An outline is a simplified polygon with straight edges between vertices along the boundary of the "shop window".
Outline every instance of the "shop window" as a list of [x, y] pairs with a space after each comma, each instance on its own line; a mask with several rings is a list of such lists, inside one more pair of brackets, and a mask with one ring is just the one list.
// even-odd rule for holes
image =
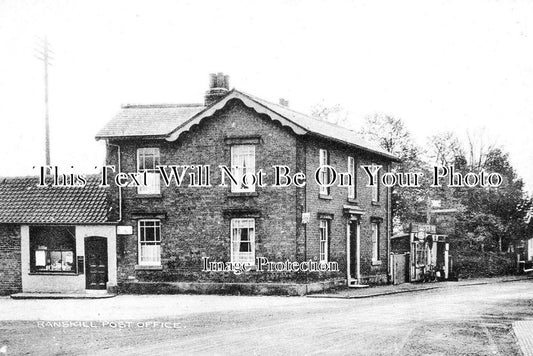
[[43, 272], [59, 272], [76, 273], [75, 256], [75, 227], [37, 227], [30, 227], [30, 271], [34, 273]]

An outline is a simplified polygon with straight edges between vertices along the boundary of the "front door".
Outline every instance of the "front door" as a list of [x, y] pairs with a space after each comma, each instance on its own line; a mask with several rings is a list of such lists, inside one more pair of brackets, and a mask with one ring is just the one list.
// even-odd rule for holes
[[107, 242], [106, 238], [98, 237], [89, 237], [85, 239], [86, 279], [86, 289], [106, 289], [106, 285], [108, 277], [107, 268]]

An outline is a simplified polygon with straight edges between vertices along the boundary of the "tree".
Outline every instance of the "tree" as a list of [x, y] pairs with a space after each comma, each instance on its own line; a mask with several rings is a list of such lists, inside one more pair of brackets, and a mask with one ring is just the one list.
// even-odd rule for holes
[[485, 163], [488, 153], [497, 147], [496, 144], [496, 139], [489, 136], [485, 128], [480, 128], [475, 130], [467, 130], [466, 134], [467, 140], [467, 158], [468, 164], [472, 167], [481, 168]]
[[[501, 252], [521, 239], [525, 238], [525, 219], [526, 211], [518, 207], [526, 205], [526, 198], [523, 192], [523, 181], [517, 177], [516, 173], [509, 160], [509, 155], [499, 148], [493, 148], [486, 153], [482, 152], [478, 157], [483, 157], [483, 160], [475, 160], [473, 165], [468, 166], [471, 171], [478, 172], [482, 169], [487, 172], [500, 174], [504, 180], [499, 187], [488, 188], [480, 186], [460, 189], [457, 194], [469, 212], [468, 218], [475, 222], [476, 229], [470, 228], [469, 232], [479, 233], [490, 229], [491, 234], [486, 234], [489, 248]], [[500, 222], [496, 225], [494, 221]], [[481, 163], [481, 167], [476, 166]]]
[[428, 138], [427, 151], [428, 161], [437, 164], [445, 166], [450, 165], [454, 165], [456, 160], [465, 156], [464, 150], [457, 136], [453, 132], [447, 131], [448, 132], [443, 132], [433, 135]]
[[333, 106], [327, 106], [323, 104], [317, 104], [311, 108], [311, 116], [312, 116], [318, 119], [342, 126], [346, 125], [349, 117], [348, 111], [344, 109], [341, 105], [337, 104]]
[[[376, 114], [367, 117], [358, 134], [368, 141], [377, 144], [382, 148], [398, 157], [402, 161], [392, 166], [392, 171], [397, 173], [416, 172], [422, 172], [426, 178], [430, 174], [421, 158], [422, 154], [422, 150], [414, 141], [402, 120], [389, 115], [380, 114]], [[429, 197], [429, 192], [426, 185], [418, 187], [393, 187], [391, 191], [392, 213], [395, 230], [400, 230], [403, 225], [415, 221], [424, 221]]]

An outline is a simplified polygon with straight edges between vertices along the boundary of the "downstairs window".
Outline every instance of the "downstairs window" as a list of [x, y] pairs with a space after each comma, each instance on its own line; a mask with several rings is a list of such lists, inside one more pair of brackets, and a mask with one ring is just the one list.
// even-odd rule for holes
[[76, 273], [75, 258], [75, 227], [63, 226], [30, 226], [30, 272], [65, 272]]

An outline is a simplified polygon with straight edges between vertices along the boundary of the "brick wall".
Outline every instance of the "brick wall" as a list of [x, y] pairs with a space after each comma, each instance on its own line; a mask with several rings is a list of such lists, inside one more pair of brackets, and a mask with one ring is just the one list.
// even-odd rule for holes
[[0, 295], [6, 295], [22, 291], [21, 270], [20, 225], [0, 225]]
[[[296, 238], [296, 188], [256, 187], [257, 196], [236, 196], [230, 192], [230, 187], [219, 187], [220, 177], [218, 165], [230, 165], [230, 145], [226, 144], [224, 138], [228, 136], [260, 135], [262, 143], [256, 146], [256, 169], [264, 168], [268, 174], [267, 181], [271, 181], [272, 164], [286, 164], [295, 172], [296, 166], [296, 137], [287, 129], [246, 107], [238, 101], [232, 101], [214, 117], [207, 119], [174, 142], [156, 141], [152, 142], [130, 141], [121, 144], [122, 170], [133, 173], [136, 169], [136, 148], [141, 147], [160, 147], [161, 164], [198, 164], [211, 166], [213, 187], [203, 188], [162, 186], [162, 198], [140, 198], [133, 187], [123, 190], [123, 223], [134, 226], [134, 236], [120, 236], [118, 245], [119, 265], [119, 282], [134, 277], [140, 279], [197, 280], [213, 280], [215, 276], [200, 272], [202, 266], [201, 259], [205, 256], [216, 261], [230, 261], [230, 225], [232, 209], [244, 209], [256, 214], [256, 256], [263, 256], [275, 261], [296, 260], [297, 249]], [[166, 213], [166, 218], [162, 220], [162, 259], [163, 271], [136, 271], [137, 257], [137, 220], [132, 213]], [[231, 273], [216, 276], [223, 279], [270, 278], [262, 275], [252, 276], [237, 276]], [[108, 155], [108, 164], [116, 164], [115, 155]], [[188, 176], [184, 183], [188, 185]]]
[[[386, 283], [388, 267], [387, 248], [388, 225], [387, 212], [388, 205], [387, 188], [380, 184], [379, 203], [372, 203], [372, 197], [371, 188], [366, 186], [369, 178], [360, 165], [368, 165], [373, 163], [384, 166], [380, 172], [386, 169], [387, 162], [377, 156], [328, 141], [310, 137], [307, 141], [306, 155], [307, 159], [307, 176], [310, 177], [306, 192], [307, 200], [307, 211], [311, 213], [311, 220], [307, 227], [307, 235], [308, 257], [318, 259], [320, 235], [318, 213], [329, 213], [334, 214], [330, 224], [329, 260], [338, 262], [342, 275], [346, 276], [347, 259], [346, 247], [347, 228], [348, 218], [343, 212], [343, 205], [356, 205], [366, 212], [360, 219], [360, 263], [362, 279], [370, 283]], [[339, 172], [347, 172], [348, 156], [355, 157], [356, 175], [356, 200], [348, 199], [348, 188], [334, 186], [330, 187], [330, 199], [325, 199], [319, 196], [319, 186], [315, 182], [314, 174], [319, 165], [319, 149], [327, 149], [329, 156], [329, 164]], [[380, 220], [380, 241], [379, 245], [381, 264], [372, 264], [371, 221], [376, 218]]]
[[[121, 145], [122, 172], [136, 172], [136, 149], [142, 147], [160, 147], [161, 164], [190, 164], [211, 166], [213, 187], [205, 188], [163, 186], [160, 198], [146, 198], [138, 196], [135, 188], [123, 189], [123, 224], [133, 225], [133, 236], [118, 236], [118, 281], [123, 282], [129, 279], [181, 281], [260, 281], [305, 280], [336, 276], [346, 276], [346, 217], [341, 209], [347, 202], [347, 188], [331, 187], [331, 200], [318, 199], [318, 186], [314, 180], [314, 172], [318, 165], [318, 148], [326, 148], [330, 153], [331, 164], [344, 173], [347, 169], [347, 156], [352, 155], [356, 158], [358, 203], [366, 212], [361, 221], [361, 270], [365, 278], [372, 282], [384, 282], [387, 277], [387, 193], [385, 188], [381, 188], [379, 205], [372, 205], [370, 188], [365, 187], [367, 177], [358, 166], [368, 163], [384, 163], [375, 157], [331, 142], [296, 135], [290, 130], [234, 100], [212, 117], [204, 120], [174, 142], [159, 140], [130, 140], [113, 142]], [[319, 224], [316, 213], [331, 213], [334, 217], [331, 225], [330, 260], [338, 262], [341, 274], [313, 274], [249, 273], [237, 276], [232, 273], [202, 273], [202, 256], [217, 261], [230, 261], [230, 222], [232, 209], [244, 209], [256, 214], [256, 257], [263, 256], [272, 261], [300, 261], [318, 258]], [[230, 192], [230, 187], [219, 187], [220, 176], [218, 165], [230, 165], [230, 146], [223, 140], [229, 136], [251, 136], [260, 136], [262, 142], [256, 146], [256, 170], [263, 168], [268, 173], [267, 182], [271, 182], [272, 165], [283, 164], [289, 166], [292, 172], [306, 171], [307, 183], [306, 188], [284, 187], [256, 187], [257, 196], [236, 196]], [[142, 214], [162, 215], [162, 270], [142, 270], [137, 267], [137, 220]], [[380, 249], [383, 264], [373, 266], [371, 262], [370, 218], [382, 218]], [[108, 150], [107, 164], [116, 164], [116, 149], [111, 146]], [[309, 225], [301, 225], [301, 214], [304, 210], [312, 213]], [[187, 175], [183, 185], [189, 184]]]

